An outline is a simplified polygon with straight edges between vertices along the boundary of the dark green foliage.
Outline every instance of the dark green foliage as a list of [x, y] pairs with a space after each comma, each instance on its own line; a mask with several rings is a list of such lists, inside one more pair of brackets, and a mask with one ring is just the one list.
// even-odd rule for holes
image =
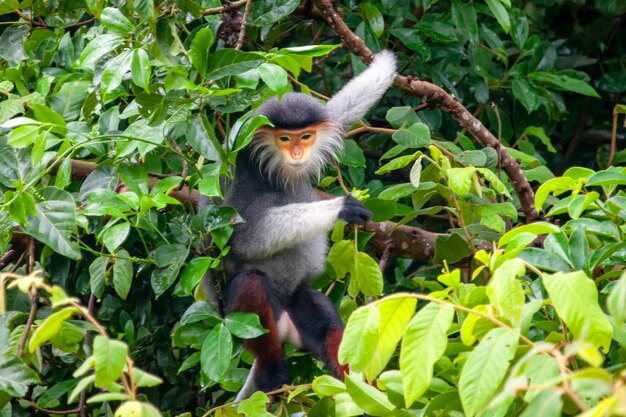
[[[490, 130], [512, 154], [535, 189], [535, 204], [546, 220], [525, 226], [520, 203], [492, 148], [481, 148], [446, 111], [393, 88], [347, 140], [337, 168], [331, 165], [319, 186], [334, 195], [343, 193], [340, 181], [374, 213], [379, 233], [334, 228], [327, 270], [316, 283], [337, 305], [348, 326], [339, 357], [355, 371], [343, 383], [330, 377], [306, 354], [287, 347], [294, 383], [303, 385], [289, 390], [295, 401], [278, 401], [274, 409], [286, 415], [305, 411], [312, 415], [538, 416], [626, 414], [623, 404], [626, 354], [626, 259], [625, 129], [616, 125], [624, 115], [626, 37], [623, 1], [419, 1], [384, 0], [335, 3], [347, 24], [372, 50], [389, 49], [398, 55], [401, 74], [428, 80], [450, 92]], [[269, 96], [294, 91], [330, 96], [365, 65], [347, 51], [311, 3], [288, 0], [253, 1], [241, 50], [236, 50], [244, 4], [225, 15], [212, 11], [220, 1], [5, 0], [0, 3], [0, 195], [0, 417], [29, 415], [36, 407], [60, 411], [79, 407], [89, 415], [201, 415], [232, 400], [247, 375], [251, 358], [236, 341], [264, 333], [255, 315], [232, 313], [225, 317], [206, 301], [201, 279], [209, 270], [219, 293], [224, 283], [220, 266], [234, 223], [241, 221], [234, 209], [216, 204], [225, 191], [237, 153], [253, 140], [254, 131], [268, 121], [250, 112]], [[237, 407], [214, 410], [215, 415], [266, 415], [267, 397], [259, 393]], [[405, 226], [424, 241], [401, 239], [390, 228]], [[610, 150], [612, 123], [616, 123], [615, 150]], [[418, 235], [421, 228], [438, 234]]]

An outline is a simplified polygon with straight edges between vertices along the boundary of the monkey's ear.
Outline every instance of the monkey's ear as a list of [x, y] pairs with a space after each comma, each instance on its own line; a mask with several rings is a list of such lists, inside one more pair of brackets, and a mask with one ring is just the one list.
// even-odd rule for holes
[[383, 50], [375, 55], [373, 60], [369, 67], [363, 72], [353, 79], [336, 94], [335, 94], [327, 104], [328, 115], [333, 118], [342, 125], [344, 129], [350, 126], [365, 115], [369, 110], [382, 96], [385, 92], [392, 84], [397, 74], [397, 58], [391, 51]]

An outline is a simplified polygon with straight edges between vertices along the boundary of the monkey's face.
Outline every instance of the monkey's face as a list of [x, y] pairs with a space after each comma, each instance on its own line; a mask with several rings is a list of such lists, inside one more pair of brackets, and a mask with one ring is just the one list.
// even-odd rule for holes
[[307, 164], [310, 158], [312, 149], [317, 139], [317, 133], [316, 129], [310, 128], [305, 128], [298, 130], [273, 129], [273, 137], [276, 147], [280, 152], [285, 163], [293, 168], [302, 167]]
[[302, 180], [308, 180], [319, 176], [326, 163], [333, 158], [335, 152], [342, 147], [342, 130], [340, 125], [331, 120], [323, 120], [303, 127], [291, 128], [275, 128], [264, 126], [258, 129], [251, 144], [252, 150], [252, 157], [258, 161], [260, 166], [262, 175], [267, 175], [269, 179], [283, 185], [287, 185]]

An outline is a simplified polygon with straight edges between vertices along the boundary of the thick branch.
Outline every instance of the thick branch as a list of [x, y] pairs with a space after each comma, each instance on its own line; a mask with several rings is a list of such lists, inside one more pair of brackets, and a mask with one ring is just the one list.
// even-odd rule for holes
[[[411, 259], [426, 260], [433, 259], [435, 243], [438, 234], [415, 227], [404, 225], [399, 226], [391, 221], [378, 223], [374, 222], [368, 222], [364, 229], [375, 234], [371, 241], [374, 244], [379, 248], [381, 252], [391, 243], [393, 245], [389, 251], [389, 255], [399, 257]], [[71, 176], [73, 180], [83, 180], [97, 167], [96, 163], [73, 160], [71, 161], [72, 171]], [[189, 201], [196, 207], [200, 196], [196, 189], [191, 191], [185, 186], [179, 190], [170, 192], [170, 196], [182, 202]], [[149, 186], [151, 187], [159, 180], [156, 178], [149, 178]]]
[[[478, 143], [495, 149], [498, 153], [501, 167], [507, 174], [520, 200], [521, 208], [529, 223], [538, 216], [534, 206], [534, 193], [522, 171], [518, 162], [514, 159], [489, 130], [485, 128], [479, 120], [460, 103], [443, 89], [431, 83], [399, 75], [395, 79], [394, 85], [411, 94], [421, 97], [431, 105], [435, 105], [450, 113], [460, 126], [468, 130]], [[337, 33], [348, 50], [357, 56], [364, 62], [368, 64], [373, 60], [373, 53], [360, 38], [356, 36], [333, 7], [329, 0], [313, 0], [313, 2], [324, 16], [327, 23]]]

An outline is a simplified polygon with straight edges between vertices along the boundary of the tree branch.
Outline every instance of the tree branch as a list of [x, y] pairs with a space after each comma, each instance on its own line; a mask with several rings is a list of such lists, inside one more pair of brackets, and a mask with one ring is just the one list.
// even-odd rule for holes
[[[398, 75], [394, 82], [395, 86], [410, 94], [417, 95], [427, 102], [438, 107], [451, 114], [461, 127], [467, 129], [478, 143], [495, 149], [498, 153], [500, 162], [519, 198], [522, 210], [526, 217], [527, 222], [531, 222], [538, 216], [534, 206], [534, 193], [523, 173], [518, 162], [514, 159], [489, 130], [470, 112], [452, 96], [440, 87], [428, 82], [419, 80], [409, 77]], [[374, 54], [365, 44], [363, 40], [356, 36], [339, 15], [329, 0], [313, 0], [313, 2], [323, 15], [327, 23], [337, 34], [341, 38], [342, 42], [349, 51], [360, 58], [364, 63], [368, 64], [372, 61]]]
[[[415, 227], [404, 225], [399, 226], [393, 222], [388, 221], [380, 223], [368, 222], [363, 229], [376, 235], [370, 240], [382, 254], [390, 243], [394, 245], [389, 249], [389, 256], [399, 257], [426, 261], [432, 259], [434, 255], [435, 242], [439, 234]], [[71, 160], [72, 171], [71, 176], [72, 180], [83, 180], [97, 167], [96, 163], [75, 160]], [[200, 196], [196, 189], [191, 191], [186, 185], [179, 190], [171, 191], [170, 196], [182, 202], [188, 201], [197, 207]], [[159, 178], [149, 178], [149, 186], [151, 187], [157, 182]]]

